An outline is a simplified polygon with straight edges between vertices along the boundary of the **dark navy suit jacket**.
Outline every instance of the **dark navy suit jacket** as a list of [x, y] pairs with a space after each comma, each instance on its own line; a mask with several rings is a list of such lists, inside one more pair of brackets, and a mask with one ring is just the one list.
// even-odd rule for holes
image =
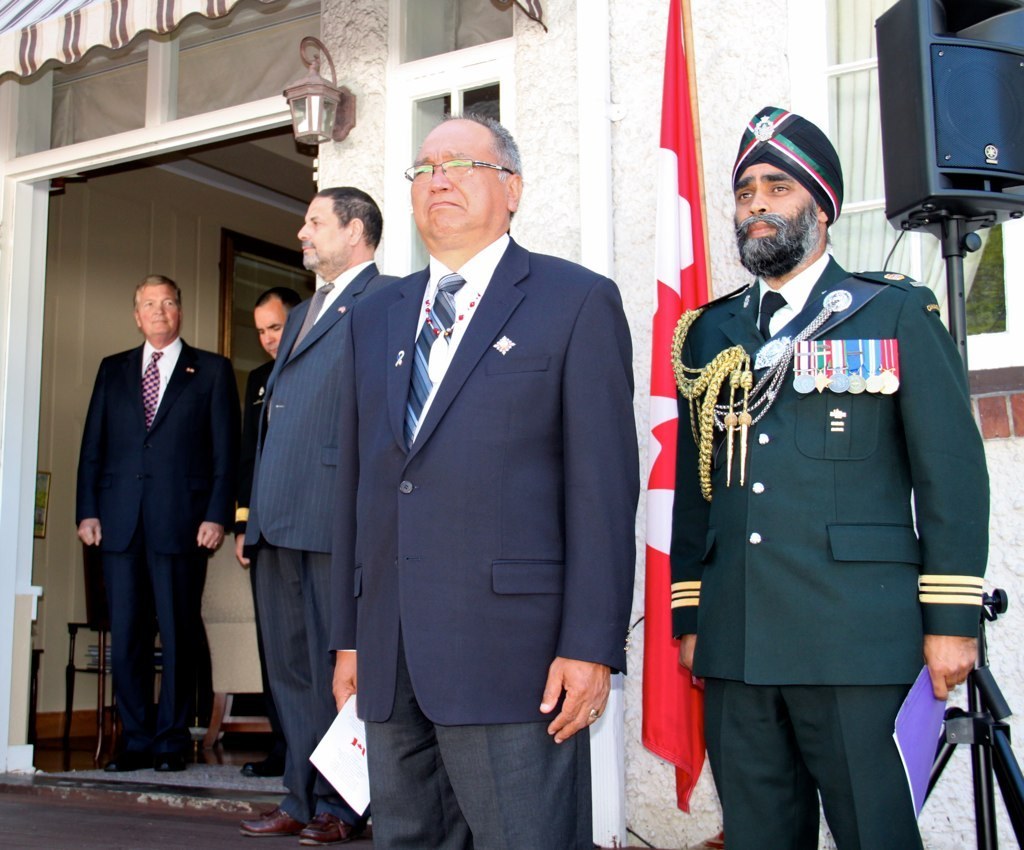
[[206, 520], [231, 528], [238, 452], [239, 407], [236, 383], [230, 362], [222, 356], [194, 348], [185, 342], [150, 429], [146, 430], [141, 391], [143, 346], [107, 357], [101, 362], [85, 422], [78, 472], [76, 521], [97, 516], [101, 522], [103, 552], [126, 551], [141, 519], [149, 545], [156, 553], [177, 554], [195, 552], [198, 527]]
[[275, 546], [314, 552], [330, 552], [333, 526], [332, 513], [338, 458], [338, 417], [340, 376], [350, 315], [356, 302], [396, 278], [381, 275], [373, 263], [358, 274], [311, 329], [299, 346], [292, 350], [310, 305], [310, 299], [291, 310], [279, 346], [279, 354], [267, 383], [264, 406], [267, 415], [261, 417], [259, 447], [256, 458], [246, 535], [247, 547], [262, 539]]
[[632, 597], [635, 551], [634, 519], [639, 487], [630, 336], [615, 283], [566, 261], [525, 251], [510, 243], [463, 337], [411, 450], [405, 444], [403, 428], [418, 323], [428, 271], [421, 271], [363, 302], [353, 316], [343, 374], [338, 495], [332, 509], [337, 521], [332, 567], [332, 648], [358, 650], [358, 710], [363, 719], [382, 721], [391, 716], [400, 629], [415, 693], [426, 716], [441, 724], [509, 723], [549, 720], [538, 711], [550, 663], [558, 656], [603, 663], [618, 671], [625, 668], [624, 644]]

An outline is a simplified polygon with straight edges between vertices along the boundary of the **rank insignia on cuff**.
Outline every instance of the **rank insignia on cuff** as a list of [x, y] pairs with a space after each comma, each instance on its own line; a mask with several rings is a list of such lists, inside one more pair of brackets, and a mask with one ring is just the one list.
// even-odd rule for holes
[[922, 574], [919, 578], [919, 601], [923, 604], [951, 604], [981, 606], [983, 591], [983, 578], [976, 576], [964, 575]]
[[697, 607], [699, 603], [701, 581], [683, 581], [671, 584], [671, 605], [672, 609], [684, 607]]

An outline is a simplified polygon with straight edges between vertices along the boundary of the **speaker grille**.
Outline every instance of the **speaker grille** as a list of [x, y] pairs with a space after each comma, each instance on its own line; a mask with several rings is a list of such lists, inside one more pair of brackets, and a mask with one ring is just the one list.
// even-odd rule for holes
[[993, 179], [1004, 177], [1006, 172], [1024, 176], [1024, 54], [987, 48], [944, 44], [931, 44], [932, 74], [936, 135], [936, 162], [939, 169], [968, 169], [993, 172]]

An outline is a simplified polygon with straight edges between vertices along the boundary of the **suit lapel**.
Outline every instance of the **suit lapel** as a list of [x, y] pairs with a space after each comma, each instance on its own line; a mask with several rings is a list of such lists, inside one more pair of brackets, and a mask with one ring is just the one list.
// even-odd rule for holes
[[124, 384], [124, 393], [129, 402], [129, 406], [140, 427], [145, 430], [145, 415], [142, 397], [142, 360], [144, 345], [129, 352], [127, 357], [121, 363], [121, 379]]
[[387, 346], [386, 352], [387, 400], [390, 421], [396, 441], [404, 450], [408, 448], [404, 436], [404, 423], [415, 352], [415, 340], [418, 327], [418, 319], [424, 291], [429, 279], [429, 270], [423, 270], [397, 286], [401, 295], [390, 307], [388, 313]]
[[[351, 310], [357, 298], [362, 294], [369, 282], [379, 274], [376, 265], [372, 263], [358, 274], [345, 288], [330, 305], [322, 317], [316, 321], [304, 339], [289, 356], [288, 361], [300, 355], [312, 345]], [[292, 338], [299, 332], [297, 328]]]
[[734, 315], [721, 324], [720, 328], [732, 344], [741, 346], [748, 352], [753, 353], [765, 343], [757, 327], [757, 318], [759, 307], [758, 290], [756, 285], [750, 285], [746, 291], [731, 298], [730, 304]]
[[[182, 348], [177, 363], [162, 397], [150, 430], [156, 429], [165, 418], [175, 402], [192, 381], [197, 373], [197, 358], [194, 349], [182, 341]], [[141, 360], [139, 365], [141, 370]]]
[[516, 285], [529, 274], [528, 252], [514, 242], [510, 242], [462, 338], [418, 433], [410, 455], [426, 442], [470, 375], [524, 296]]

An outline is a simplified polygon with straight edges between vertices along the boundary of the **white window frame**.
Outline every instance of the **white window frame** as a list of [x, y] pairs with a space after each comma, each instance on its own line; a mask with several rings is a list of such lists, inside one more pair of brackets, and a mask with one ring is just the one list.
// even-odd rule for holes
[[[818, 124], [828, 133], [830, 129], [828, 84], [832, 78], [877, 67], [877, 60], [871, 59], [832, 66], [828, 65], [827, 53], [828, 23], [825, 4], [818, 0], [790, 0], [788, 50], [793, 110]], [[1006, 332], [972, 335], [968, 339], [968, 364], [972, 371], [1024, 365], [1024, 293], [1018, 292], [1018, 287], [1005, 285]], [[1024, 275], [1024, 219], [1003, 224], [1004, 281], [1020, 280]], [[912, 267], [903, 270], [918, 280], [922, 274], [922, 240], [936, 238], [927, 234], [909, 233], [903, 238], [911, 240]], [[860, 212], [884, 209], [884, 197], [845, 205], [846, 212]]]
[[407, 223], [396, 227], [389, 226], [389, 236], [384, 247], [383, 267], [393, 274], [412, 272], [413, 242], [411, 222], [412, 210], [408, 183], [402, 174], [412, 163], [413, 106], [416, 101], [447, 95], [451, 98], [453, 113], [460, 113], [462, 92], [486, 85], [498, 84], [500, 92], [499, 106], [502, 123], [514, 136], [515, 130], [515, 82], [514, 75], [515, 41], [513, 37], [401, 64], [401, 0], [390, 0], [389, 54], [386, 90], [385, 175], [384, 201], [386, 221]]

